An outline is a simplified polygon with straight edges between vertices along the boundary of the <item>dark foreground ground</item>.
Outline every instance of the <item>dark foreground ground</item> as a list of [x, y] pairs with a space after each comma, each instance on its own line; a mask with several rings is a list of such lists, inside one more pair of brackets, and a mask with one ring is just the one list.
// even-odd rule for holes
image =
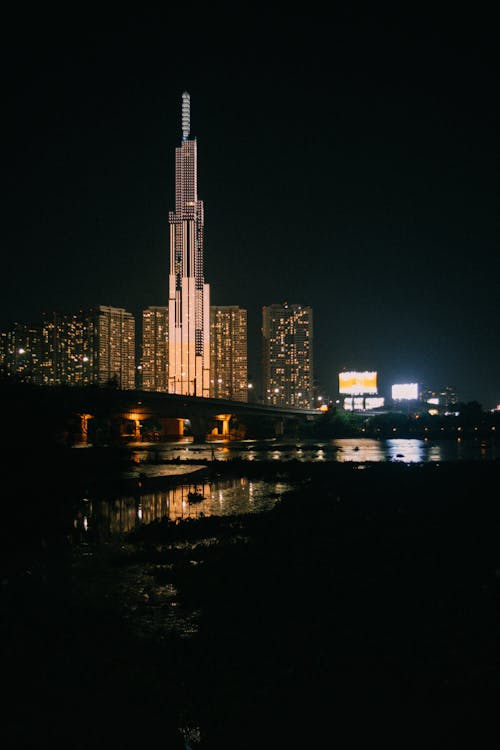
[[[485, 463], [411, 466], [380, 464], [361, 469], [343, 464], [288, 467], [301, 487], [266, 515], [145, 525], [117, 546], [77, 548], [70, 543], [71, 476], [62, 470], [61, 487], [46, 504], [35, 491], [36, 482], [28, 477], [3, 497], [2, 662], [4, 747], [94, 747], [241, 748], [459, 747], [497, 747], [497, 737], [485, 738], [496, 723], [500, 659], [500, 464]], [[199, 613], [197, 633], [186, 639], [160, 627], [172, 604], [155, 605], [153, 594], [168, 582], [176, 585], [178, 607]], [[132, 569], [148, 580], [140, 607], [155, 607], [155, 627], [141, 633], [129, 615], [133, 608], [124, 582]]]

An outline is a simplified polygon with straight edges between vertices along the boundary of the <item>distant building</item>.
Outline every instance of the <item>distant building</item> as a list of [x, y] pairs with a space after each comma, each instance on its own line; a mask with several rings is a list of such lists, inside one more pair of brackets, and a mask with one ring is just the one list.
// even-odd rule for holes
[[141, 363], [142, 389], [146, 391], [168, 392], [168, 306], [151, 306], [142, 312], [142, 340]]
[[41, 323], [34, 325], [15, 323], [9, 331], [1, 334], [0, 366], [4, 374], [38, 385], [84, 385], [91, 382], [91, 374], [89, 366], [89, 323], [84, 313], [70, 314], [53, 313], [43, 313]]
[[41, 362], [43, 357], [41, 331], [39, 326], [16, 322], [10, 329], [2, 334], [1, 340], [0, 363], [3, 375], [26, 382], [39, 383]]
[[458, 402], [458, 396], [456, 387], [453, 385], [447, 385], [442, 388], [439, 394], [446, 409], [452, 409]]
[[421, 401], [433, 407], [435, 412], [453, 411], [455, 406], [459, 400], [455, 386], [447, 385], [438, 390], [430, 388], [425, 386], [421, 389], [420, 396]]
[[61, 313], [55, 312], [43, 314], [41, 330], [43, 354], [40, 371], [40, 381], [42, 385], [74, 385], [78, 386], [87, 385], [92, 382], [92, 376], [90, 360], [91, 351], [91, 328], [87, 312], [82, 311], [71, 313]]
[[135, 321], [132, 314], [120, 308], [99, 306], [89, 311], [79, 311], [75, 313], [44, 313], [39, 325], [14, 324], [11, 329], [0, 334], [0, 368], [3, 375], [38, 385], [67, 385], [82, 386], [90, 384], [106, 385], [111, 382], [123, 389], [135, 389]]
[[246, 402], [248, 398], [247, 330], [247, 311], [236, 306], [210, 306], [210, 371], [211, 375], [210, 390], [210, 397]]
[[7, 377], [8, 375], [9, 352], [8, 349], [8, 335], [7, 331], [0, 331], [0, 377]]
[[263, 323], [262, 327], [263, 345], [263, 400], [265, 404], [309, 408], [313, 405], [313, 313], [311, 307], [295, 304], [282, 303], [263, 307]]
[[121, 308], [99, 306], [92, 309], [89, 314], [90, 332], [90, 365], [92, 381], [100, 386], [114, 383], [122, 390], [135, 389], [135, 320], [133, 315]]

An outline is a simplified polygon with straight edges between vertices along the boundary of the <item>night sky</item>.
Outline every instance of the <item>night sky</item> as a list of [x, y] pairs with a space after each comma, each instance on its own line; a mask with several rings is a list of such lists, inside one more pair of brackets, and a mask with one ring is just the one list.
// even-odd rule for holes
[[7, 329], [14, 321], [36, 322], [44, 310], [72, 311], [98, 304], [121, 306], [139, 316], [144, 307], [168, 303], [169, 211], [174, 209], [174, 153], [181, 140], [181, 94], [186, 89], [191, 94], [191, 135], [198, 140], [199, 196], [205, 203], [205, 278], [211, 287], [211, 304], [236, 304], [248, 309], [250, 378], [259, 383], [261, 306], [285, 301], [313, 306], [315, 375], [321, 391], [335, 398], [338, 372], [343, 368], [378, 370], [380, 391], [387, 395], [391, 383], [417, 381], [437, 389], [455, 384], [460, 400], [478, 400], [487, 409], [500, 402], [499, 110], [498, 18], [489, 16], [407, 14], [262, 16], [241, 14], [189, 18], [189, 13], [134, 18], [110, 26], [46, 17], [7, 20], [2, 41], [2, 286], [0, 329]]

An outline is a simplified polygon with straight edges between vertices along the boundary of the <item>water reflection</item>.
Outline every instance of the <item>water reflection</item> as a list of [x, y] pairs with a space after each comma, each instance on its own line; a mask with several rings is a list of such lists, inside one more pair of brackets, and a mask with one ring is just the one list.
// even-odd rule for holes
[[336, 451], [336, 460], [341, 462], [350, 461], [362, 462], [383, 461], [385, 457], [381, 441], [373, 439], [364, 438], [362, 439], [340, 439], [332, 441]]
[[431, 444], [427, 446], [427, 461], [431, 461], [438, 462], [443, 460], [443, 453], [439, 444]]
[[[425, 461], [425, 445], [424, 441], [417, 439], [387, 439], [387, 457], [389, 460], [402, 461], [406, 463], [416, 463]], [[440, 454], [439, 447], [437, 452]], [[435, 460], [441, 460], [440, 458]]]
[[150, 465], [147, 471], [153, 473], [166, 473], [183, 470], [161, 467], [164, 461], [178, 460], [180, 468], [184, 460], [204, 462], [216, 460], [227, 461], [236, 458], [252, 461], [298, 461], [302, 462], [335, 461], [345, 462], [402, 461], [408, 463], [427, 461], [485, 460], [494, 459], [499, 453], [497, 439], [450, 439], [434, 440], [426, 437], [422, 439], [403, 438], [381, 439], [359, 438], [334, 439], [322, 441], [308, 440], [286, 441], [274, 439], [264, 440], [245, 440], [222, 445], [212, 443], [206, 444], [177, 445], [172, 443], [138, 445], [131, 448], [131, 458], [135, 462], [132, 472], [145, 463]]
[[[140, 525], [167, 518], [172, 521], [183, 519], [214, 515], [234, 515], [255, 512], [260, 512], [271, 509], [282, 494], [291, 488], [291, 484], [281, 481], [268, 481], [240, 478], [219, 480], [212, 482], [193, 482], [174, 487], [136, 495], [122, 495], [109, 499], [91, 500], [86, 498], [75, 519], [75, 529], [76, 541], [90, 540], [98, 542], [129, 532]], [[188, 494], [194, 490], [202, 495], [202, 499], [191, 503]]]
[[[173, 520], [212, 515], [229, 515], [267, 510], [273, 506], [277, 497], [290, 487], [285, 483], [246, 479], [222, 479], [195, 485], [189, 472], [206, 465], [206, 461], [239, 458], [251, 461], [268, 460], [285, 463], [292, 460], [302, 462], [353, 462], [362, 466], [370, 462], [387, 461], [399, 461], [407, 463], [494, 459], [498, 453], [498, 443], [494, 440], [443, 440], [394, 438], [385, 440], [365, 438], [349, 438], [324, 441], [299, 441], [292, 443], [269, 441], [246, 441], [218, 446], [211, 444], [191, 445], [147, 444], [130, 448], [133, 465], [125, 475], [138, 477], [141, 472], [149, 477], [153, 476], [186, 473], [183, 485], [138, 495], [125, 495], [97, 502], [89, 500], [79, 510], [74, 532], [76, 540], [93, 537], [100, 539], [127, 532], [137, 525], [163, 518]], [[191, 502], [187, 494], [196, 488], [202, 496], [199, 502]], [[172, 459], [175, 463], [161, 463]]]

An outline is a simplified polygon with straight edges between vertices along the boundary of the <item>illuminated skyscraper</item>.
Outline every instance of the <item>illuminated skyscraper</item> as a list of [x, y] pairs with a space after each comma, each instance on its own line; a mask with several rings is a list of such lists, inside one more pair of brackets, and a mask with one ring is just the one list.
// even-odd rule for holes
[[158, 306], [151, 306], [142, 312], [142, 354], [141, 359], [142, 389], [148, 391], [168, 392], [168, 307]]
[[90, 362], [90, 353], [91, 343], [90, 334], [91, 328], [88, 316], [83, 310], [75, 313], [43, 313], [41, 330], [43, 358], [40, 369], [40, 383], [48, 385], [87, 385], [92, 382], [92, 376]]
[[119, 389], [135, 389], [135, 320], [132, 314], [123, 309], [105, 306], [98, 306], [91, 311], [89, 316], [90, 334], [90, 365], [92, 373], [92, 381], [100, 385], [106, 385], [114, 381]]
[[247, 349], [247, 311], [236, 306], [210, 306], [210, 313], [211, 382], [210, 387], [210, 395], [215, 398], [234, 400], [246, 402], [248, 398]]
[[197, 140], [190, 138], [190, 96], [185, 91], [182, 96], [182, 144], [176, 148], [175, 212], [169, 212], [170, 236], [170, 257], [168, 323], [168, 390], [172, 393], [209, 397], [210, 384], [210, 333], [209, 312], [210, 308], [209, 287], [204, 281], [203, 259], [204, 221], [203, 202], [197, 199]]
[[313, 315], [311, 307], [285, 303], [263, 307], [263, 399], [265, 404], [280, 406], [311, 407], [313, 402]]

